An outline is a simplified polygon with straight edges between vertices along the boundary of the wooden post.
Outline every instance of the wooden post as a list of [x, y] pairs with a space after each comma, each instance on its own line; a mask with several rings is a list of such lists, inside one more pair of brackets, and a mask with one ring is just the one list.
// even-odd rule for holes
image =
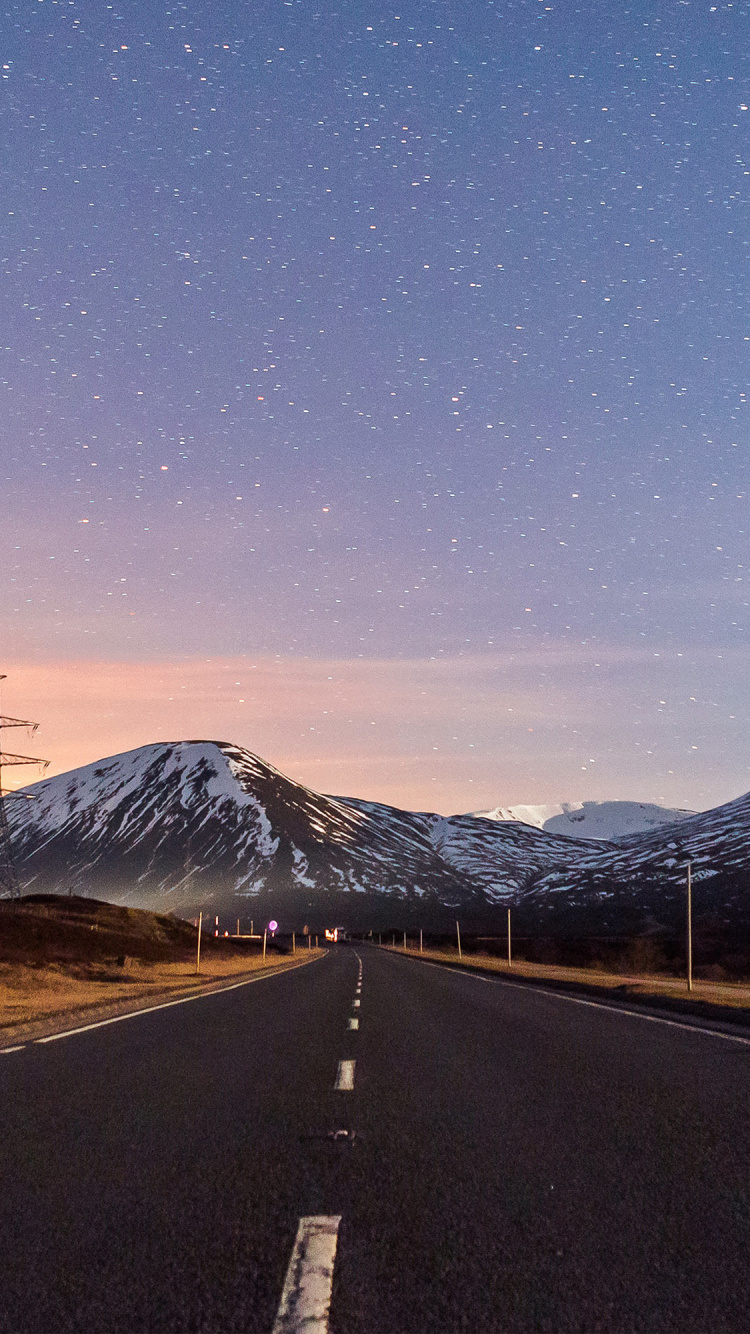
[[692, 886], [691, 863], [688, 861], [687, 870], [687, 937], [686, 941], [687, 951], [687, 989], [690, 993], [693, 989], [692, 966]]
[[457, 922], [456, 920], [457, 939], [458, 953], [460, 959], [462, 957], [461, 946], [460, 929], [458, 920]]
[[292, 934], [292, 953], [295, 954], [296, 952], [296, 937], [294, 931]]
[[308, 950], [312, 949], [311, 948], [311, 937], [308, 933], [307, 939], [308, 943]]
[[510, 967], [512, 963], [511, 934], [511, 909], [508, 907], [507, 914], [507, 956], [508, 966]]
[[238, 917], [237, 921], [236, 934], [239, 938], [240, 932], [240, 920]]
[[266, 955], [267, 929], [264, 929], [263, 940], [262, 957], [265, 961]]
[[403, 937], [403, 947], [406, 952], [407, 946], [407, 938], [406, 933], [404, 930]]
[[420, 954], [423, 953], [423, 932], [421, 928], [420, 929]]
[[199, 914], [198, 931], [197, 942], [196, 965], [195, 971], [198, 975], [200, 971], [200, 956], [201, 944], [202, 922], [202, 909]]

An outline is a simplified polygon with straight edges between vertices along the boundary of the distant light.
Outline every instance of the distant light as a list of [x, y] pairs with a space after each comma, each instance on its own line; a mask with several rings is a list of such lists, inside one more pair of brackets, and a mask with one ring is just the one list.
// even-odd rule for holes
[[269, 921], [268, 927], [269, 931], [274, 932], [278, 929], [278, 924], [275, 920]]

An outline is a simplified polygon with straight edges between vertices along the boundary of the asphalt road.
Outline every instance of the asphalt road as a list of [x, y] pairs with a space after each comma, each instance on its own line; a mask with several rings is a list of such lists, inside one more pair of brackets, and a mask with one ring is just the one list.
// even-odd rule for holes
[[[271, 1334], [300, 1217], [340, 1214], [330, 1322], [331, 1334], [595, 1334], [737, 1334], [750, 1328], [750, 1043], [433, 967], [366, 947], [337, 946], [322, 961], [228, 992], [1, 1055], [0, 1332], [7, 1334]], [[353, 1091], [335, 1091], [339, 1061], [355, 1061]], [[361, 997], [356, 996], [358, 957], [364, 962]], [[355, 1133], [337, 1141], [326, 1137], [336, 1129]]]

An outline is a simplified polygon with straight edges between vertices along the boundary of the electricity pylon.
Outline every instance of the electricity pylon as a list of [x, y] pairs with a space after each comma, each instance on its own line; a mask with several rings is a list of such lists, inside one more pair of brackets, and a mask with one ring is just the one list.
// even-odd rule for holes
[[[5, 805], [6, 792], [2, 785], [2, 767], [29, 764], [40, 764], [46, 769], [50, 761], [3, 751], [0, 741], [0, 898], [20, 899], [20, 891], [17, 871], [12, 849], [9, 825]], [[7, 727], [25, 727], [33, 733], [39, 727], [37, 723], [0, 715], [0, 729]], [[6, 679], [5, 674], [0, 674], [0, 681]]]

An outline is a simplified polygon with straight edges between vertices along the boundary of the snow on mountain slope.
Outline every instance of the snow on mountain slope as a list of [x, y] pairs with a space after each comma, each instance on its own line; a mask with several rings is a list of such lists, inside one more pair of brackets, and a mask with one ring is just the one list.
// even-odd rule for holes
[[475, 814], [480, 817], [497, 821], [518, 822], [552, 833], [577, 838], [613, 841], [629, 834], [644, 832], [664, 824], [672, 824], [696, 813], [688, 810], [667, 808], [654, 804], [623, 801], [596, 802], [592, 801], [541, 805], [515, 805], [507, 808], [499, 807]]
[[148, 746], [36, 783], [6, 803], [22, 885], [27, 891], [80, 892], [123, 903], [192, 915], [200, 908], [259, 919], [266, 913], [288, 923], [337, 920], [352, 926], [447, 925], [460, 913], [463, 922], [492, 924], [496, 907], [512, 903], [522, 930], [615, 931], [682, 920], [687, 861], [692, 863], [697, 911], [750, 926], [750, 794], [713, 811], [693, 815], [677, 812], [678, 820], [604, 841], [550, 831], [551, 815], [542, 830], [523, 821], [402, 811], [382, 804], [322, 795], [290, 780], [250, 752], [225, 742], [190, 741]]
[[750, 929], [750, 793], [724, 805], [642, 833], [628, 835], [605, 845], [589, 845], [575, 863], [560, 867], [539, 877], [528, 890], [525, 904], [540, 924], [545, 920], [553, 927], [565, 921], [568, 930], [596, 916], [600, 930], [627, 930], [646, 923], [679, 926], [684, 923], [687, 867], [689, 862], [694, 886], [693, 905], [695, 914], [746, 930]]

